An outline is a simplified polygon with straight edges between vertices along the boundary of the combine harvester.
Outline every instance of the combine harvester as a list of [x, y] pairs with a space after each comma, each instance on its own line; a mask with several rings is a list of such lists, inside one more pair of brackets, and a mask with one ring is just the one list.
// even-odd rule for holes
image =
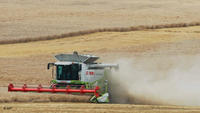
[[41, 84], [37, 87], [29, 87], [25, 84], [21, 87], [16, 87], [12, 84], [9, 84], [8, 89], [8, 91], [12, 91], [31, 92], [39, 92], [37, 93], [46, 92], [56, 93], [77, 94], [87, 94], [92, 95], [90, 99], [90, 102], [99, 103], [105, 103], [109, 102], [108, 84], [107, 75], [111, 68], [113, 68], [117, 69], [119, 65], [115, 64], [106, 64], [96, 63], [95, 61], [100, 58], [99, 57], [91, 55], [80, 55], [79, 56], [77, 52], [72, 53], [74, 54], [60, 54], [55, 56], [57, 62], [53, 63], [48, 63], [47, 69], [53, 68], [52, 69], [52, 77], [53, 79], [49, 88], [43, 88]]

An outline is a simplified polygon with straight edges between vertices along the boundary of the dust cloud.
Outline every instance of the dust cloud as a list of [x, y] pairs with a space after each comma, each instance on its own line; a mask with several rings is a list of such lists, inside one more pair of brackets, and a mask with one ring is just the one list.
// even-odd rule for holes
[[200, 68], [200, 56], [196, 55], [197, 56], [157, 56], [151, 57], [129, 58], [120, 59], [114, 63], [119, 63], [119, 70], [113, 72], [112, 77], [110, 89], [111, 89], [112, 98], [112, 102], [121, 103], [147, 104], [156, 104], [163, 105], [161, 104], [174, 105], [185, 105], [196, 106], [200, 105]]

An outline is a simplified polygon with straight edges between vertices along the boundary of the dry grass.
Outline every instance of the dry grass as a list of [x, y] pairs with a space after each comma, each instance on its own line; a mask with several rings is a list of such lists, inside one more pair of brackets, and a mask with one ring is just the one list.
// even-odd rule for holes
[[135, 26], [129, 27], [125, 27], [127, 28], [123, 27], [109, 28], [98, 29], [82, 31], [72, 32], [66, 33], [59, 35], [45, 36], [41, 37], [27, 38], [15, 39], [7, 40], [3, 40], [1, 41], [0, 39], [0, 44], [7, 44], [22, 43], [31, 42], [40, 41], [49, 40], [65, 38], [77, 36], [85, 35], [101, 32], [121, 32], [138, 31], [151, 29], [155, 29], [172, 28], [186, 27], [193, 26], [199, 26], [200, 24], [200, 22], [192, 22], [190, 23], [183, 23], [171, 24], [155, 25], [139, 26], [133, 27]]
[[0, 112], [13, 113], [24, 113], [22, 112], [28, 113], [34, 113], [38, 112], [43, 113], [53, 113], [57, 112], [62, 113], [92, 113], [90, 112], [95, 113], [198, 113], [200, 112], [200, 108], [199, 107], [195, 107], [175, 106], [165, 106], [145, 105], [141, 105], [117, 104], [96, 104], [78, 103], [11, 103], [7, 104], [0, 104]]
[[82, 52], [92, 52], [119, 51], [117, 52], [123, 51], [142, 52], [159, 49], [158, 47], [162, 44], [166, 44], [179, 42], [187, 40], [198, 40], [200, 36], [198, 32], [199, 32], [200, 27], [196, 26], [198, 27], [176, 28], [167, 29], [147, 30], [143, 31], [123, 32], [108, 32], [98, 33], [82, 36], [77, 36], [73, 38], [69, 38], [53, 40], [45, 41], [34, 42], [28, 43], [16, 44], [0, 45], [1, 53], [0, 51], [0, 56], [5, 57], [20, 56], [41, 55], [61, 53], [71, 52], [74, 50]]
[[72, 33], [79, 31], [85, 31], [93, 29], [97, 29], [104, 30], [103, 28], [116, 28], [115, 31], [118, 30], [124, 31], [126, 29], [118, 29], [119, 26], [125, 28], [131, 26], [162, 25], [174, 23], [183, 23], [198, 22], [200, 18], [199, 12], [199, 8], [200, 0], [194, 0], [190, 1], [186, 0], [155, 0], [151, 1], [147, 0], [133, 0], [135, 1], [126, 0], [120, 1], [122, 0], [83, 0], [85, 1], [79, 0], [76, 1], [72, 0], [41, 0], [1, 0], [0, 3], [1, 7], [0, 8], [0, 30], [1, 28], [0, 37], [0, 41], [6, 40], [10, 40], [27, 39], [22, 42], [24, 42], [28, 39], [25, 38], [32, 38], [29, 40], [34, 40], [35, 37], [40, 37], [51, 36], [61, 34], [66, 34], [71, 33], [70, 36], [75, 35]]

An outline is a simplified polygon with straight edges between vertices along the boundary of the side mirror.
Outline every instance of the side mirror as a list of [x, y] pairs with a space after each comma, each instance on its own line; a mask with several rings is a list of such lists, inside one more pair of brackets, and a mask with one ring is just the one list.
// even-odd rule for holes
[[47, 68], [49, 70], [51, 66], [54, 66], [54, 63], [48, 63]]
[[119, 66], [118, 63], [116, 67], [115, 68], [114, 66], [115, 70], [119, 70]]

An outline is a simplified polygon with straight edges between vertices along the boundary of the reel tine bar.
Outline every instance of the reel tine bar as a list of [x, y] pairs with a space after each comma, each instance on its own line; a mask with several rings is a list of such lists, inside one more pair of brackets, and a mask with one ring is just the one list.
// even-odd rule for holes
[[82, 85], [80, 89], [70, 89], [70, 88], [69, 84], [66, 88], [67, 89], [58, 89], [54, 86], [51, 88], [43, 88], [41, 84], [37, 86], [39, 87], [35, 88], [28, 88], [26, 84], [25, 84], [20, 88], [14, 87], [14, 85], [13, 84], [9, 84], [8, 87], [8, 91], [14, 91], [29, 92], [36, 92], [40, 93], [43, 92], [58, 93], [67, 93], [65, 94], [74, 93], [78, 93], [83, 94], [88, 93], [92, 93], [97, 97], [99, 97], [99, 93], [98, 90], [100, 89], [97, 85], [95, 89], [84, 89], [86, 88]]

